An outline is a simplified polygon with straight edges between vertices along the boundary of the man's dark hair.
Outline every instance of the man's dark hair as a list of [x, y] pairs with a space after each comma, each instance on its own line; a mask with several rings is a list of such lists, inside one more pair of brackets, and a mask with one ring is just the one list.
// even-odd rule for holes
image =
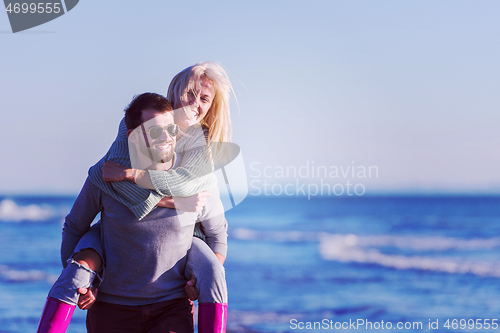
[[127, 126], [127, 129], [134, 129], [139, 126], [143, 123], [142, 118], [142, 110], [153, 109], [162, 112], [172, 111], [173, 108], [168, 100], [164, 96], [154, 93], [147, 92], [140, 95], [136, 95], [128, 106], [125, 110], [125, 122]]

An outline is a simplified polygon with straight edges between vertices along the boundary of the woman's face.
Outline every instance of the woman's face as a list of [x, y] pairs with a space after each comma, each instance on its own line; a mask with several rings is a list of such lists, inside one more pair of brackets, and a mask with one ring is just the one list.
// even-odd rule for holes
[[181, 103], [182, 109], [179, 110], [182, 112], [176, 112], [175, 123], [182, 128], [186, 128], [200, 122], [206, 115], [212, 104], [215, 93], [212, 83], [206, 79], [201, 79], [198, 86], [187, 91], [186, 95], [182, 98]]

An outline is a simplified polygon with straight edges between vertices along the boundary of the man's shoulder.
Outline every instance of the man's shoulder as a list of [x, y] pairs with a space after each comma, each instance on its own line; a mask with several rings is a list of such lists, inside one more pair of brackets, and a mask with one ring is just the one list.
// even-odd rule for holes
[[84, 184], [80, 193], [84, 192], [87, 193], [98, 193], [100, 190], [99, 186], [98, 186], [95, 184], [90, 176], [87, 176], [86, 180], [85, 180]]
[[87, 178], [81, 191], [79, 196], [93, 197], [95, 199], [99, 201], [102, 205], [107, 204], [107, 205], [112, 204], [116, 202], [116, 204], [120, 204], [118, 201], [101, 188], [99, 184], [94, 183], [91, 177], [87, 177]]

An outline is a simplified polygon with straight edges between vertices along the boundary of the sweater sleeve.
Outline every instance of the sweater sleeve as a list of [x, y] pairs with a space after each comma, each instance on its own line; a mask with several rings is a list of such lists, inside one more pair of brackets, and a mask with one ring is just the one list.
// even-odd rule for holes
[[164, 197], [152, 190], [143, 188], [132, 182], [126, 181], [108, 183], [103, 180], [102, 173], [102, 166], [106, 160], [112, 160], [117, 162], [126, 167], [131, 167], [131, 165], [128, 148], [127, 128], [123, 119], [120, 124], [118, 135], [115, 141], [107, 153], [102, 159], [89, 169], [89, 178], [97, 187], [104, 191], [115, 199], [129, 208], [139, 220], [144, 217], [155, 208], [157, 203]]
[[177, 142], [176, 152], [181, 156], [181, 162], [179, 167], [168, 171], [150, 170], [148, 171], [151, 181], [157, 192], [167, 196], [174, 196], [187, 197], [206, 190], [216, 187], [217, 183], [217, 179], [213, 172], [212, 153], [207, 143], [208, 129], [204, 128], [199, 125], [193, 125]]
[[193, 126], [187, 134], [182, 145], [180, 155], [182, 159], [179, 167], [168, 171], [150, 170], [148, 172], [156, 191], [144, 188], [132, 182], [126, 181], [106, 183], [102, 177], [102, 166], [106, 160], [113, 160], [127, 167], [131, 167], [130, 157], [128, 147], [127, 128], [123, 119], [120, 125], [118, 135], [107, 154], [95, 165], [89, 169], [89, 177], [94, 184], [118, 201], [128, 207], [139, 220], [149, 214], [156, 206], [163, 196], [174, 196], [187, 197], [216, 186], [217, 182], [216, 176], [212, 172], [211, 152], [206, 143], [207, 130], [200, 127]]
[[88, 231], [93, 220], [102, 209], [101, 198], [101, 193], [97, 187], [88, 179], [87, 179], [69, 214], [66, 216], [63, 228], [61, 248], [61, 258], [64, 268], [67, 264], [67, 260], [71, 257], [76, 246], [83, 235]]
[[151, 181], [157, 192], [165, 196], [175, 196], [186, 197], [191, 196], [201, 191], [207, 190], [216, 186], [217, 182], [216, 176], [212, 173], [212, 169], [210, 151], [207, 146], [195, 148], [190, 150], [181, 155], [182, 160], [180, 166], [169, 171], [153, 170], [148, 171]]

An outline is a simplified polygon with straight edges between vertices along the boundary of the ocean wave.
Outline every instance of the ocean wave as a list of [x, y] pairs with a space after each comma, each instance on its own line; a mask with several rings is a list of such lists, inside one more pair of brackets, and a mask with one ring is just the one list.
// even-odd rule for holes
[[[415, 269], [453, 273], [470, 273], [481, 276], [489, 276], [500, 277], [500, 263], [494, 262], [478, 262], [465, 258], [439, 257], [439, 252], [452, 250], [456, 251], [491, 250], [500, 247], [500, 238], [478, 239], [461, 239], [449, 237], [421, 236], [406, 236], [384, 235], [359, 236], [351, 234], [332, 234], [321, 232], [275, 231], [260, 231], [238, 228], [229, 234], [234, 238], [242, 240], [288, 242], [319, 242], [319, 252], [324, 260], [333, 260], [343, 262], [352, 262], [368, 264], [374, 264], [399, 269]], [[429, 256], [384, 254], [378, 250], [384, 247], [391, 247], [402, 250], [423, 251], [434, 251], [435, 255]]]
[[[293, 319], [296, 319], [296, 322], [321, 322], [324, 318], [328, 318], [332, 319], [337, 318], [342, 321], [343, 316], [355, 314], [366, 316], [373, 312], [374, 307], [370, 305], [364, 306], [345, 307], [330, 309], [316, 309], [312, 311], [303, 310], [299, 311], [290, 311], [284, 310], [278, 311], [266, 310], [268, 311], [232, 310], [228, 312], [228, 322], [227, 326], [229, 331], [237, 333], [257, 333], [257, 327], [264, 328], [264, 332], [288, 332]], [[195, 314], [195, 318], [199, 317]]]
[[415, 250], [435, 251], [454, 250], [488, 250], [500, 247], [500, 238], [498, 237], [486, 239], [469, 239], [469, 240], [447, 237], [440, 237], [432, 236], [428, 237], [420, 236], [385, 236], [356, 236], [358, 244], [362, 246], [381, 247], [388, 247], [405, 248]]
[[232, 310], [228, 312], [228, 329], [231, 329], [231, 332], [257, 332], [250, 329], [250, 327], [264, 323], [268, 324], [280, 324], [289, 323], [291, 318], [301, 319], [307, 317], [307, 313], [295, 312], [297, 313], [289, 312], [265, 311], [252, 311]]
[[5, 222], [35, 221], [44, 221], [53, 217], [57, 215], [54, 209], [47, 205], [39, 205], [33, 204], [26, 206], [20, 206], [16, 204], [13, 200], [9, 199], [5, 199], [0, 202], [0, 221]]
[[230, 236], [242, 240], [267, 240], [279, 242], [295, 242], [314, 241], [318, 241], [320, 236], [324, 233], [311, 232], [289, 231], [260, 231], [241, 228], [238, 228], [230, 231]]
[[[392, 255], [384, 254], [373, 248], [362, 248], [362, 238], [355, 235], [325, 235], [320, 240], [319, 250], [323, 259], [344, 262], [353, 262], [367, 264], [376, 264], [397, 269], [416, 269], [441, 272], [454, 273], [469, 273], [480, 276], [487, 276], [500, 277], [500, 264], [493, 262], [476, 262], [461, 258], [449, 258], [418, 256]], [[472, 245], [464, 241], [465, 248]], [[430, 248], [436, 249], [430, 246], [425, 249]], [[370, 242], [366, 242], [365, 245]]]
[[57, 280], [57, 276], [48, 273], [40, 270], [29, 270], [25, 271], [12, 269], [4, 265], [0, 265], [0, 280], [7, 282], [12, 283], [33, 282], [46, 280], [49, 284], [53, 284]]
[[341, 243], [352, 242], [357, 246], [364, 247], [393, 247], [403, 249], [409, 249], [419, 251], [469, 250], [489, 250], [500, 247], [500, 237], [485, 239], [461, 239], [449, 237], [423, 236], [407, 236], [385, 235], [362, 236], [339, 234], [333, 234], [322, 232], [281, 231], [260, 231], [241, 228], [237, 228], [230, 232], [230, 236], [242, 240], [255, 240], [264, 241], [287, 242], [321, 241], [329, 238], [332, 242], [337, 241]]

